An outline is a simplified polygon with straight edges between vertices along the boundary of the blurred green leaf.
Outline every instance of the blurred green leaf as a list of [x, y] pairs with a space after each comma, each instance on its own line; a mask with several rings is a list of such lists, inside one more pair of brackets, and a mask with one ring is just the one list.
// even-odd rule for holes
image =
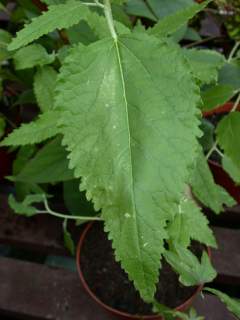
[[57, 76], [57, 72], [50, 66], [45, 66], [38, 68], [34, 78], [34, 91], [36, 99], [40, 108], [42, 112], [48, 111], [48, 110], [53, 108], [54, 102], [54, 92], [56, 84]]
[[42, 46], [38, 44], [33, 44], [26, 47], [24, 47], [20, 49], [15, 53], [13, 57], [15, 66], [16, 69], [19, 70], [31, 68], [37, 66], [42, 66], [47, 64], [51, 64], [55, 59], [55, 55], [54, 53], [50, 54], [47, 53], [46, 49]]

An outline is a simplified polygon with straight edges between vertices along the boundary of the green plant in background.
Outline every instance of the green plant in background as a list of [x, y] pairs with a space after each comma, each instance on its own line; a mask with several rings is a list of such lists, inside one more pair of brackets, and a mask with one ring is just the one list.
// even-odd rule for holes
[[[19, 203], [10, 195], [10, 204], [17, 213], [30, 215], [48, 213], [64, 219], [65, 241], [73, 253], [73, 244], [67, 230], [67, 220], [104, 220], [105, 230], [113, 244], [116, 256], [145, 301], [154, 303], [155, 287], [161, 267], [160, 262], [163, 256], [178, 274], [181, 283], [188, 286], [209, 282], [217, 275], [205, 251], [199, 259], [188, 249], [193, 239], [209, 246], [216, 247], [216, 242], [205, 217], [193, 199], [191, 192], [204, 204], [219, 213], [225, 204], [231, 206], [235, 202], [223, 188], [215, 184], [199, 141], [202, 134], [199, 128], [201, 115], [201, 99], [200, 88], [217, 82], [219, 70], [227, 63], [223, 55], [213, 51], [196, 49], [181, 49], [173, 35], [182, 28], [187, 26], [187, 21], [204, 8], [210, 1], [199, 5], [187, 0], [182, 7], [169, 6], [167, 11], [158, 15], [155, 10], [157, 2], [149, 1], [147, 7], [155, 24], [146, 30], [142, 25], [132, 26], [121, 5], [124, 1], [83, 2], [70, 0], [66, 1], [43, 1], [49, 6], [47, 11], [36, 17], [19, 32], [8, 47], [17, 70], [35, 68], [33, 89], [40, 109], [40, 115], [35, 121], [21, 126], [3, 140], [2, 145], [16, 147], [21, 146], [19, 158], [24, 160], [15, 171], [11, 179], [33, 186], [32, 193]], [[50, 209], [43, 184], [75, 181], [86, 194], [87, 199], [92, 201], [98, 214], [94, 216], [64, 215]], [[69, 41], [66, 45], [62, 41], [55, 29], [63, 29]], [[36, 153], [32, 146], [44, 142], [44, 146]], [[132, 13], [134, 1], [129, 1], [127, 7], [128, 13]], [[44, 209], [37, 209], [32, 204], [44, 202]], [[192, 310], [187, 319], [200, 319]], [[141, 11], [144, 4], [139, 1], [135, 8]], [[50, 41], [55, 36], [55, 42]], [[61, 43], [58, 48], [55, 43]]]

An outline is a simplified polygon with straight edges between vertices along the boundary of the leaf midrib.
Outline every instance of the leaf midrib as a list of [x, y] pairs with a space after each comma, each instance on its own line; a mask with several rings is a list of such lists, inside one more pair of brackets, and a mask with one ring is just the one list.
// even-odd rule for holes
[[[126, 87], [123, 70], [123, 66], [122, 65], [120, 52], [118, 39], [114, 39], [117, 55], [117, 60], [118, 62], [121, 79], [123, 91], [124, 101], [126, 113], [126, 117], [128, 134], [128, 145], [130, 161], [131, 165], [130, 164], [131, 175], [130, 180], [131, 178], [131, 197], [133, 209], [135, 223], [136, 227], [137, 237], [139, 240], [139, 230], [136, 212], [137, 211], [135, 203], [134, 185], [133, 170], [132, 151], [131, 140], [130, 123], [129, 118], [128, 105], [126, 91]], [[144, 276], [145, 287], [148, 288], [148, 285], [145, 277], [145, 273], [142, 263], [140, 266], [142, 270], [143, 278]], [[138, 247], [138, 254], [140, 257], [142, 262], [142, 260], [143, 260], [141, 251], [139, 241], [137, 241]]]

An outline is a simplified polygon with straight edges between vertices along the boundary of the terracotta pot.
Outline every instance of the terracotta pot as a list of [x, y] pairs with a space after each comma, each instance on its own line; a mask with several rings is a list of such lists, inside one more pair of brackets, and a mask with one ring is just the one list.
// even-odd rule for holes
[[[225, 188], [234, 199], [239, 203], [240, 203], [240, 187], [236, 185], [234, 181], [232, 179], [224, 169], [218, 163], [211, 160], [209, 160], [209, 165], [214, 177], [215, 182]], [[232, 109], [234, 104], [231, 102], [229, 102], [210, 111], [204, 112], [202, 116], [207, 117], [216, 114], [222, 114], [230, 112]], [[240, 104], [236, 110], [240, 111]]]
[[[78, 241], [76, 260], [77, 268], [80, 279], [83, 286], [86, 291], [96, 303], [100, 306], [105, 310], [113, 315], [117, 318], [119, 319], [130, 320], [164, 320], [164, 318], [158, 315], [146, 315], [148, 316], [140, 315], [134, 315], [123, 312], [113, 308], [109, 306], [104, 303], [93, 293], [91, 289], [88, 285], [84, 277], [81, 266], [81, 252], [82, 246], [89, 230], [92, 226], [93, 222], [88, 224], [81, 235], [79, 242]], [[184, 311], [188, 309], [192, 304], [194, 299], [198, 293], [202, 291], [204, 285], [200, 285], [189, 299], [175, 309], [177, 311]], [[209, 247], [208, 249], [208, 253], [211, 258], [211, 253]]]

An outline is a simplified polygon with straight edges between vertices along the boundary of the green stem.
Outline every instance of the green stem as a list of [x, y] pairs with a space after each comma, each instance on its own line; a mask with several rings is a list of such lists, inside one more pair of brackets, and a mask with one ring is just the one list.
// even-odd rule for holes
[[231, 111], [231, 112], [235, 112], [237, 110], [238, 106], [240, 103], [240, 94], [239, 94], [235, 102]]
[[110, 0], [104, 0], [104, 11], [105, 15], [108, 25], [110, 32], [114, 40], [117, 40], [117, 34], [115, 30], [113, 18], [112, 13], [111, 7]]
[[228, 62], [232, 62], [231, 61], [233, 58], [236, 52], [240, 45], [240, 41], [236, 42], [236, 43], [230, 53], [228, 58]]
[[47, 200], [44, 195], [44, 205], [46, 209], [47, 210], [38, 210], [37, 213], [45, 214], [49, 214], [56, 217], [64, 219], [79, 220], [97, 221], [102, 221], [102, 218], [98, 217], [79, 216], [69, 215], [67, 215], [53, 211], [49, 206]]

